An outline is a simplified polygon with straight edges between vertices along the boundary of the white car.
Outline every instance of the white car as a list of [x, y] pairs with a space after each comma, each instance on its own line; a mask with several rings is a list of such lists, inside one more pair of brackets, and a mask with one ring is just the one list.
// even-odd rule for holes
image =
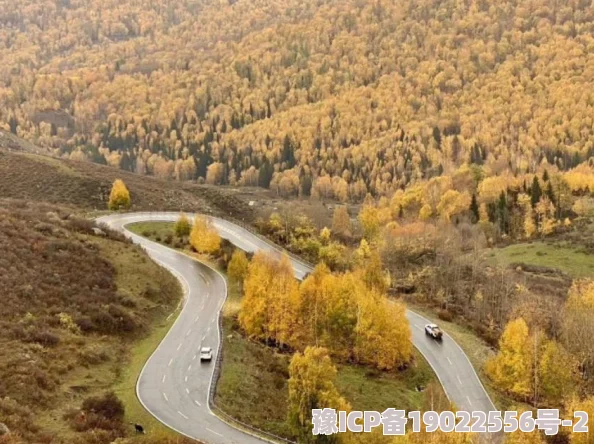
[[437, 340], [441, 340], [443, 335], [443, 333], [440, 329], [436, 324], [429, 324], [425, 325], [425, 331], [426, 335], [430, 336], [433, 338]]
[[200, 351], [200, 361], [211, 361], [212, 359], [212, 351], [211, 347], [202, 347]]

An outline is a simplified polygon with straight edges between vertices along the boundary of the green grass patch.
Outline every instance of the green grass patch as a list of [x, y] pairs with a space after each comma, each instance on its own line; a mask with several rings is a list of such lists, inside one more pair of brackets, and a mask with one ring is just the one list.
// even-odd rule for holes
[[[354, 410], [368, 410], [383, 411], [389, 407], [410, 410], [421, 410], [427, 405], [426, 392], [427, 387], [436, 383], [436, 378], [428, 363], [415, 348], [414, 362], [409, 368], [398, 372], [380, 372], [367, 367], [344, 365], [338, 366], [336, 385], [340, 392], [350, 403]], [[437, 391], [441, 393], [443, 400], [445, 395], [440, 387]]]
[[506, 266], [515, 263], [520, 263], [557, 269], [573, 277], [580, 278], [594, 276], [594, 255], [588, 254], [574, 247], [564, 244], [552, 244], [541, 242], [514, 244], [504, 248], [492, 249], [488, 250], [486, 254], [487, 261], [493, 265]]
[[131, 350], [126, 365], [120, 375], [114, 389], [120, 399], [125, 405], [127, 421], [142, 424], [145, 429], [150, 433], [156, 433], [174, 436], [177, 436], [177, 433], [165, 426], [151, 415], [142, 405], [139, 400], [136, 393], [136, 383], [145, 364], [171, 327], [179, 314], [180, 309], [177, 309], [168, 320], [164, 320], [154, 326], [150, 335], [134, 345]]
[[143, 425], [148, 433], [163, 436], [177, 436], [177, 433], [173, 431], [154, 418], [142, 405], [136, 396], [136, 386], [137, 380], [146, 362], [170, 329], [179, 314], [181, 307], [182, 290], [177, 280], [167, 271], [156, 264], [135, 247], [112, 245], [99, 241], [102, 254], [107, 259], [115, 266], [117, 271], [116, 280], [118, 291], [132, 298], [136, 297], [148, 288], [152, 288], [156, 292], [168, 292], [165, 296], [168, 303], [145, 303], [145, 310], [150, 320], [148, 334], [140, 339], [128, 343], [113, 389], [124, 404], [126, 415], [126, 421]]
[[[183, 248], [183, 244], [179, 241], [182, 241], [174, 235], [174, 222], [134, 222], [126, 225], [126, 228], [130, 231], [136, 234], [147, 238], [153, 241], [167, 245], [176, 248]], [[171, 238], [170, 242], [166, 241]]]

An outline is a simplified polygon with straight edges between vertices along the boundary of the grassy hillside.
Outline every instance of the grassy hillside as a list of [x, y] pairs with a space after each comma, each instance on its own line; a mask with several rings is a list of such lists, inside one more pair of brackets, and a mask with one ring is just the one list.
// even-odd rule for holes
[[201, 211], [227, 215], [231, 213], [248, 221], [254, 216], [248, 206], [234, 196], [231, 191], [189, 184], [182, 184], [150, 177], [145, 177], [100, 165], [83, 162], [69, 161], [31, 153], [10, 151], [0, 145], [0, 197], [69, 205], [88, 210], [106, 210], [112, 183], [117, 178], [122, 178], [131, 192], [132, 210], [144, 210], [148, 211], [169, 210]]
[[[0, 270], [2, 316], [0, 320], [0, 420], [10, 429], [13, 442], [60, 443], [108, 443], [119, 437], [133, 436], [129, 422], [138, 422], [147, 426], [147, 441], [168, 442], [173, 437], [137, 405], [133, 390], [140, 367], [167, 328], [166, 318], [178, 304], [182, 291], [173, 276], [149, 260], [145, 253], [115, 233], [95, 234], [91, 223], [77, 217], [72, 208], [45, 204], [27, 203], [3, 199], [0, 204]], [[112, 390], [123, 403], [125, 417], [108, 417], [89, 410], [84, 418], [81, 413], [85, 400], [100, 398]]]
[[546, 273], [548, 268], [550, 273], [558, 270], [572, 277], [579, 278], [594, 277], [594, 256], [581, 250], [575, 246], [567, 245], [565, 246], [542, 242], [534, 242], [513, 245], [503, 248], [490, 250], [487, 254], [488, 260], [492, 263], [496, 263], [500, 265], [516, 265], [520, 267], [523, 265], [533, 266], [532, 271], [539, 271], [537, 267], [543, 267], [540, 272]]

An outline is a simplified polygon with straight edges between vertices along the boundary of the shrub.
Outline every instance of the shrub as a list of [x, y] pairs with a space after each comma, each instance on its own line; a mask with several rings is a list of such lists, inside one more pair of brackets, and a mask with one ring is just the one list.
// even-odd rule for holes
[[114, 392], [107, 392], [101, 397], [92, 397], [85, 399], [82, 405], [82, 410], [88, 413], [94, 413], [110, 420], [123, 420], [125, 412], [123, 403], [119, 399]]
[[29, 342], [37, 343], [46, 347], [54, 347], [58, 345], [61, 339], [56, 335], [48, 331], [42, 331], [40, 332], [36, 332], [31, 335], [29, 339]]
[[451, 322], [453, 320], [453, 316], [448, 310], [444, 309], [443, 309], [438, 312], [438, 318], [442, 320], [447, 322]]
[[95, 223], [91, 220], [78, 217], [72, 217], [68, 219], [68, 226], [71, 230], [85, 234], [93, 234], [93, 228], [95, 227]]
[[180, 238], [184, 237], [189, 236], [192, 227], [190, 222], [188, 218], [182, 213], [179, 218], [174, 225], [174, 229], [176, 236]]

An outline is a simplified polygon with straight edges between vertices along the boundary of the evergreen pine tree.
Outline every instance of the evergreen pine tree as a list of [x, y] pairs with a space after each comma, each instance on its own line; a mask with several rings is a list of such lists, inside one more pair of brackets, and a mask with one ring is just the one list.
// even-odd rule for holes
[[535, 175], [533, 181], [530, 191], [531, 197], [531, 203], [533, 207], [539, 202], [542, 195], [542, 190], [538, 179]]
[[476, 194], [474, 194], [473, 193], [470, 208], [471, 213], [472, 211], [472, 221], [473, 223], [477, 223], [479, 219], [479, 206], [477, 201]]

